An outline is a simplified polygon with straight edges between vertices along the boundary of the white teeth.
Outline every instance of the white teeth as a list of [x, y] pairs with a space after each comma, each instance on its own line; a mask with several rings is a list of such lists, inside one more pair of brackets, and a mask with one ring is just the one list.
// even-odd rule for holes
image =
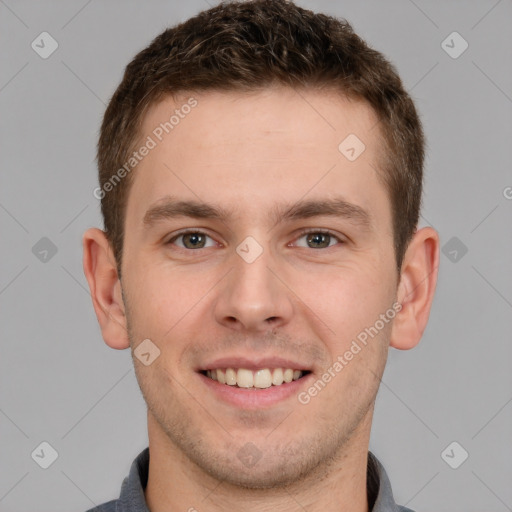
[[245, 388], [255, 388], [264, 389], [272, 386], [277, 386], [297, 380], [303, 376], [303, 372], [299, 370], [276, 368], [272, 370], [267, 368], [254, 371], [242, 368], [236, 369], [229, 368], [225, 369], [214, 369], [206, 371], [206, 376], [223, 384]]
[[285, 383], [289, 383], [292, 382], [293, 378], [293, 370], [291, 369], [285, 369], [284, 373], [283, 374], [283, 378]]
[[[217, 377], [218, 382], [222, 384], [226, 384], [226, 377], [224, 371], [220, 369], [217, 369], [216, 371]], [[214, 373], [215, 371], [215, 370], [213, 371]]]
[[283, 371], [281, 368], [277, 368], [273, 370], [272, 384], [275, 385], [280, 385], [284, 382], [283, 375]]
[[227, 369], [226, 370], [226, 384], [230, 385], [234, 385], [233, 386], [237, 384], [237, 375], [234, 369], [229, 368]]
[[272, 384], [272, 377], [271, 373], [269, 369], [264, 369], [254, 372], [254, 387], [263, 389], [264, 388], [269, 388]]
[[245, 369], [238, 369], [237, 374], [237, 384], [239, 387], [248, 388], [253, 387], [254, 381], [254, 379], [253, 372], [249, 370]]

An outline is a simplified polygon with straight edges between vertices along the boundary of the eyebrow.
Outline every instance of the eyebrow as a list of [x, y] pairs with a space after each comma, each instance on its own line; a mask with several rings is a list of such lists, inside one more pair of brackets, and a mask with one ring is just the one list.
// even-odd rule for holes
[[279, 207], [274, 210], [273, 217], [276, 224], [283, 220], [297, 220], [321, 216], [326, 216], [343, 218], [364, 229], [370, 231], [372, 227], [372, 218], [369, 212], [360, 206], [350, 202], [342, 198], [336, 197], [335, 198], [316, 200], [302, 200], [294, 204], [283, 209], [283, 207]]
[[[269, 216], [274, 225], [284, 221], [297, 220], [322, 216], [339, 217], [347, 220], [365, 230], [371, 231], [373, 226], [372, 217], [367, 210], [340, 197], [317, 200], [301, 200], [293, 204], [282, 204], [273, 208]], [[166, 196], [150, 207], [146, 212], [143, 218], [144, 225], [150, 227], [160, 221], [169, 220], [180, 217], [187, 217], [199, 219], [213, 219], [225, 222], [235, 214], [234, 210], [204, 202], [192, 200], [179, 200], [170, 196]]]
[[171, 196], [166, 196], [148, 209], [143, 218], [143, 223], [149, 227], [159, 221], [169, 220], [178, 217], [188, 217], [201, 219], [205, 218], [221, 220], [223, 221], [229, 218], [233, 213], [232, 211], [222, 207], [216, 206], [203, 202], [191, 200], [179, 200], [175, 199]]

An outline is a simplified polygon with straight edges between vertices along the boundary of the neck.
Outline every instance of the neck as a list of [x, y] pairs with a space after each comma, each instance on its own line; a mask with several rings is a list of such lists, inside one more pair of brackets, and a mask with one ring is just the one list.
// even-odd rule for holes
[[327, 461], [306, 477], [287, 486], [268, 489], [251, 489], [235, 486], [219, 480], [206, 473], [173, 444], [148, 411], [148, 426], [150, 457], [148, 481], [145, 491], [145, 496], [148, 507], [152, 512], [163, 512], [171, 510], [218, 512], [228, 510], [243, 510], [249, 512], [268, 510], [279, 512], [291, 512], [307, 510], [311, 512], [323, 512], [327, 510], [333, 510], [357, 512], [369, 512], [367, 497], [366, 479], [369, 436], [371, 417], [362, 422], [360, 431], [356, 432], [331, 460]]

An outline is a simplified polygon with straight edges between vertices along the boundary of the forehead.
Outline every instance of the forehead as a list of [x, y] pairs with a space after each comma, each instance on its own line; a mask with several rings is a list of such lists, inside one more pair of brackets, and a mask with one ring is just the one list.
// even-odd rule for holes
[[297, 90], [282, 87], [253, 92], [222, 92], [182, 93], [175, 98], [168, 97], [151, 107], [144, 118], [139, 143], [151, 139], [153, 147], [137, 165], [128, 207], [141, 208], [157, 201], [166, 195], [179, 196], [189, 199], [202, 199], [213, 204], [225, 204], [233, 211], [244, 211], [250, 215], [273, 207], [281, 199], [288, 203], [310, 196], [342, 195], [369, 206], [385, 193], [378, 175], [381, 146], [377, 118], [372, 109], [366, 102], [344, 97], [334, 92], [314, 90]]
[[[263, 139], [265, 148], [270, 152], [273, 144], [293, 143], [294, 155], [300, 155], [302, 146], [306, 150], [314, 145], [320, 152], [327, 148], [337, 151], [340, 138], [350, 131], [373, 147], [379, 132], [373, 129], [378, 123], [376, 115], [370, 105], [364, 100], [344, 96], [332, 90], [302, 89], [277, 86], [255, 91], [208, 91], [195, 94], [182, 92], [174, 98], [168, 96], [150, 107], [144, 117], [141, 131], [143, 136], [151, 134], [160, 142], [164, 139], [174, 139], [176, 151], [181, 141], [187, 137], [188, 147], [199, 149], [214, 149], [222, 138], [223, 147], [230, 143], [235, 148], [240, 141]], [[190, 138], [190, 129], [194, 130], [194, 139]], [[324, 143], [318, 145], [320, 138]]]

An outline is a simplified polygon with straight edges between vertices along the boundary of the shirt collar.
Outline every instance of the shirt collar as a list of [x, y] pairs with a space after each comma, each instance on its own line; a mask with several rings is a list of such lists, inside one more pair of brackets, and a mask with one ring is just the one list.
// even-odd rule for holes
[[[136, 457], [131, 466], [129, 474], [124, 480], [122, 486], [119, 500], [116, 508], [116, 512], [149, 512], [145, 501], [144, 490], [147, 484], [149, 467], [149, 447], [147, 447]], [[368, 499], [371, 512], [399, 512], [408, 510], [396, 505], [393, 496], [390, 482], [384, 468], [375, 456], [370, 451], [368, 455], [367, 480], [367, 485]]]

